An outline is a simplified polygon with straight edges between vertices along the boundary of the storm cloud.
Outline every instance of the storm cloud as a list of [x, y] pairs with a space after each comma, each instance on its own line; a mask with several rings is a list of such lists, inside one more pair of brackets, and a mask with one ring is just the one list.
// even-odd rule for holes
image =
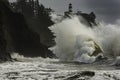
[[98, 16], [99, 18], [100, 16], [100, 19], [105, 21], [108, 22], [113, 22], [120, 18], [120, 9], [119, 11], [120, 5], [120, 1], [118, 0], [86, 0], [86, 4], [87, 8], [90, 8], [92, 12], [93, 10]]

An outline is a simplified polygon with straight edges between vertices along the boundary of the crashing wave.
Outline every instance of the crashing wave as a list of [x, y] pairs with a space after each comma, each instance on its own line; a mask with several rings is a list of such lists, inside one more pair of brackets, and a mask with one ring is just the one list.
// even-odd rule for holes
[[103, 57], [103, 55], [110, 58], [113, 58], [117, 56], [120, 56], [120, 40], [119, 36], [120, 34], [120, 30], [118, 26], [118, 25], [105, 24], [101, 23], [99, 25], [92, 28], [85, 25], [81, 22], [81, 17], [76, 16], [72, 16], [71, 18], [64, 19], [64, 20], [58, 23], [57, 23], [50, 27], [49, 28], [53, 33], [55, 37], [56, 46], [49, 48], [61, 61], [74, 61], [86, 63], [91, 63], [95, 62], [98, 57], [102, 55]]
[[[66, 19], [61, 22], [54, 25], [49, 28], [54, 34], [54, 36], [56, 36], [55, 40], [56, 44], [57, 45], [49, 49], [52, 50], [54, 54], [56, 54], [57, 58], [58, 56], [61, 61], [76, 61], [80, 62], [91, 63], [95, 61], [97, 57], [98, 54], [103, 52], [99, 45], [94, 41], [94, 37], [95, 37], [93, 32], [91, 28], [86, 27], [84, 24], [80, 23], [80, 21], [78, 17], [74, 17], [71, 19]], [[97, 52], [96, 54], [95, 52], [96, 52]], [[95, 54], [94, 56], [94, 52]]]

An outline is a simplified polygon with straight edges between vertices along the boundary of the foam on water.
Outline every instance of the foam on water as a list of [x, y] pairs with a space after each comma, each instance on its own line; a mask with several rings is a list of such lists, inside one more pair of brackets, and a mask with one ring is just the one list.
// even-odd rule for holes
[[[61, 22], [57, 23], [50, 27], [48, 28], [54, 33], [56, 45], [54, 47], [50, 48], [57, 57], [62, 61], [76, 61], [80, 62], [91, 63], [95, 61], [99, 54], [99, 53], [103, 52], [104, 55], [108, 57], [115, 57], [120, 55], [120, 30], [119, 25], [115, 25], [109, 24], [100, 23], [99, 25], [92, 28], [89, 27], [85, 25], [80, 22], [82, 18], [81, 17], [73, 16], [72, 18], [66, 19]], [[97, 55], [93, 55], [96, 50], [95, 44], [100, 47], [103, 51], [99, 52]]]

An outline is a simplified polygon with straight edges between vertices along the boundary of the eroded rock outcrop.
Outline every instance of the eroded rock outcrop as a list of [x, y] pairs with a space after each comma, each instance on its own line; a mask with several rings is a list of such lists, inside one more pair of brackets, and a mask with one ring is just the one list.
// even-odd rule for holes
[[[1, 43], [0, 47], [1, 49], [0, 56], [5, 58], [5, 57], [9, 56], [10, 59], [10, 54], [6, 52], [8, 51], [6, 49], [7, 43], [9, 39], [7, 39], [3, 38], [7, 36], [4, 35], [4, 31], [8, 31], [7, 32], [9, 35], [11, 39], [11, 45], [9, 45], [9, 47], [13, 47], [11, 51], [14, 52], [20, 53], [21, 54], [25, 56], [32, 57], [40, 56], [43, 57], [52, 57], [53, 54], [48, 50], [47, 46], [44, 45], [40, 43], [40, 38], [39, 34], [38, 34], [28, 27], [28, 25], [27, 25], [23, 15], [20, 13], [14, 12], [9, 8], [9, 4], [8, 4], [2, 0], [0, 0], [0, 12], [2, 17], [0, 17], [0, 23], [1, 21], [0, 28], [1, 26], [0, 31], [1, 34], [0, 39], [0, 45]], [[4, 25], [4, 30], [3, 28]]]

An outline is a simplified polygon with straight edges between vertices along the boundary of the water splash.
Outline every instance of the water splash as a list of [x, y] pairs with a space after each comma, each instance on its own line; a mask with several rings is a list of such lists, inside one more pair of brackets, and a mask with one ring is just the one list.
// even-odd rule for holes
[[80, 22], [82, 18], [77, 16], [73, 16], [72, 18], [66, 19], [58, 23], [57, 23], [50, 27], [48, 28], [54, 33], [56, 45], [54, 47], [50, 48], [57, 57], [62, 61], [75, 61], [79, 62], [90, 63], [94, 62], [99, 55], [99, 54], [103, 53], [104, 56], [111, 57], [119, 56], [120, 54], [120, 37], [119, 39], [120, 31], [120, 27], [119, 29], [118, 25], [114, 25], [101, 23], [99, 25], [92, 28], [89, 27], [85, 25]]

